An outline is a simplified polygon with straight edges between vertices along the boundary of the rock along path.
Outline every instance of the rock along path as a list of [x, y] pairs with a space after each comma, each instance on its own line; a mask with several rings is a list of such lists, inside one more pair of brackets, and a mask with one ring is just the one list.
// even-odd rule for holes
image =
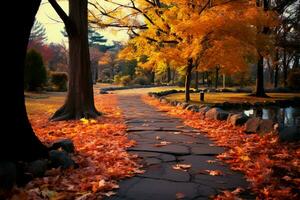
[[[180, 192], [182, 199], [193, 199], [197, 200], [204, 199], [209, 199], [210, 196], [217, 194], [224, 190], [234, 189], [238, 187], [246, 188], [248, 184], [240, 173], [230, 170], [228, 166], [223, 163], [216, 160], [215, 156], [225, 150], [220, 147], [213, 146], [213, 142], [194, 129], [184, 125], [180, 119], [170, 117], [163, 112], [159, 111], [153, 107], [144, 103], [139, 95], [128, 94], [124, 95], [119, 95], [119, 106], [123, 110], [128, 128], [128, 132], [129, 138], [136, 141], [137, 145], [127, 150], [134, 154], [138, 154], [143, 160], [145, 173], [122, 181], [120, 183], [120, 188], [116, 195], [105, 199], [112, 200], [174, 200]], [[176, 170], [171, 167], [177, 164], [189, 164], [192, 166], [186, 171], [180, 170]], [[219, 170], [224, 174], [220, 176], [211, 176], [204, 170]], [[158, 147], [154, 144], [158, 144], [162, 141], [172, 142], [167, 145]]]

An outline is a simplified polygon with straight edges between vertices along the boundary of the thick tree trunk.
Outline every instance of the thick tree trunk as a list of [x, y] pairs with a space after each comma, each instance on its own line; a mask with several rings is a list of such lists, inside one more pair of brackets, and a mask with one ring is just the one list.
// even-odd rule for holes
[[34, 22], [34, 18], [38, 9], [40, 4], [40, 0], [29, 0], [18, 2], [18, 6], [15, 6], [16, 2], [12, 1], [6, 2], [6, 6], [13, 8], [18, 19], [18, 26], [9, 20], [5, 20], [3, 27], [11, 31], [5, 32], [3, 38], [14, 38], [8, 42], [2, 43], [2, 47], [7, 50], [1, 53], [1, 61], [6, 60], [10, 62], [10, 67], [4, 66], [1, 69], [3, 74], [10, 77], [9, 79], [11, 83], [8, 88], [7, 83], [7, 79], [1, 78], [2, 91], [5, 96], [2, 100], [3, 108], [2, 106], [3, 119], [1, 120], [2, 128], [0, 136], [0, 161], [7, 160], [13, 161], [22, 160], [27, 161], [49, 156], [46, 148], [35, 135], [28, 119], [25, 105], [24, 92], [24, 64], [31, 28]]
[[69, 42], [69, 84], [67, 97], [64, 105], [53, 115], [52, 120], [56, 121], [59, 120], [65, 120], [85, 118], [93, 118], [98, 117], [100, 113], [96, 109], [94, 103], [93, 86], [90, 62], [89, 50], [88, 41], [88, 32], [87, 9], [87, 0], [69, 0], [69, 17], [72, 27], [68, 32]]
[[274, 73], [274, 88], [277, 88], [278, 87], [279, 71], [279, 65], [278, 67], [279, 62], [278, 64], [279, 58], [279, 53], [277, 49], [276, 51], [275, 58]]
[[193, 60], [191, 59], [189, 59], [186, 71], [185, 82], [185, 102], [189, 102], [190, 100], [190, 91], [191, 79], [193, 64]]
[[256, 89], [253, 95], [253, 96], [260, 97], [267, 97], [266, 93], [265, 95], [264, 84], [264, 63], [263, 65], [264, 60], [263, 56], [260, 55], [257, 65], [257, 69], [256, 84]]
[[205, 72], [203, 72], [202, 74], [202, 78], [203, 88], [205, 84]]
[[198, 90], [199, 88], [199, 73], [197, 70], [195, 73], [195, 89]]

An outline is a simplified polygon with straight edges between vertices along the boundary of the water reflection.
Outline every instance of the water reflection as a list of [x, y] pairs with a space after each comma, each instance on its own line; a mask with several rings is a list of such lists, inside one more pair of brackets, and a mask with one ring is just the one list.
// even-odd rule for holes
[[248, 110], [244, 110], [244, 112], [247, 116], [252, 117], [260, 117], [263, 119], [270, 119], [274, 121], [279, 123], [280, 127], [285, 128], [283, 127], [300, 126], [300, 107], [289, 107], [285, 108], [273, 107], [269, 107], [267, 108], [255, 108]]

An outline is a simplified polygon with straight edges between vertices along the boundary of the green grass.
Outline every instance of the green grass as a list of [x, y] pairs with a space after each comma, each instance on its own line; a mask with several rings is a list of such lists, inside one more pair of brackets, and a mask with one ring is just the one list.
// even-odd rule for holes
[[[249, 96], [249, 94], [247, 93], [205, 93], [204, 102], [200, 102], [205, 104], [214, 103], [222, 103], [226, 102], [235, 103], [249, 102], [250, 103], [261, 102], [279, 100], [284, 100], [291, 99], [295, 97], [300, 97], [300, 93], [270, 93], [266, 94], [271, 97], [269, 98], [261, 98]], [[179, 93], [175, 94], [167, 95], [166, 98], [170, 100], [184, 101], [184, 97], [185, 97], [183, 93]], [[191, 103], [198, 104], [200, 104], [199, 93], [191, 93]]]

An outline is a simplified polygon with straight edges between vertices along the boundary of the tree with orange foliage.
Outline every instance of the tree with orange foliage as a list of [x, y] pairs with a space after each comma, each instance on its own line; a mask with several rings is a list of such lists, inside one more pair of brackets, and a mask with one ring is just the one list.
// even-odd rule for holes
[[[225, 72], [230, 73], [244, 70], [248, 65], [249, 61], [256, 60], [262, 49], [269, 47], [272, 40], [271, 36], [258, 31], [267, 24], [271, 25], [275, 25], [272, 14], [257, 6], [255, 0], [238, 0], [234, 1], [218, 0], [186, 1], [188, 0], [161, 0], [159, 4], [152, 1], [138, 0], [134, 1], [132, 0], [130, 5], [122, 5], [124, 9], [131, 9], [132, 12], [131, 17], [123, 18], [118, 23], [123, 25], [129, 23], [130, 30], [135, 37], [128, 42], [128, 46], [121, 52], [121, 57], [130, 59], [135, 58], [138, 60], [143, 56], [147, 55], [147, 61], [140, 65], [147, 68], [159, 68], [169, 64], [184, 72], [186, 77], [185, 86], [186, 90], [185, 99], [188, 102], [191, 98], [189, 92], [191, 80], [191, 72], [196, 69], [202, 71], [220, 66]], [[144, 27], [145, 25], [147, 28], [136, 31], [135, 27]], [[106, 0], [118, 5], [122, 6], [114, 1]], [[139, 20], [142, 15], [143, 20]]]

